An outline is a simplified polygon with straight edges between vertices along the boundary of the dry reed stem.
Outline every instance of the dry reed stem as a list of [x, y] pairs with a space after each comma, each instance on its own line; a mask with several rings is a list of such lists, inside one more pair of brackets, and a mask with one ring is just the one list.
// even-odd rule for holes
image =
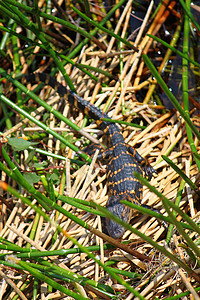
[[28, 300], [24, 294], [12, 280], [5, 274], [0, 270], [0, 275], [2, 279], [6, 281], [7, 284], [11, 286], [17, 295], [19, 295], [19, 297], [23, 300]]
[[[71, 189], [68, 189], [68, 194], [75, 196], [84, 196], [90, 182], [96, 178], [95, 186], [98, 190], [101, 184], [101, 190], [103, 188], [102, 183], [105, 179], [106, 175], [102, 177], [98, 177], [99, 170], [92, 175], [94, 164], [90, 167], [84, 166], [71, 175], [71, 180], [75, 179]], [[100, 276], [100, 271], [98, 267], [90, 262], [90, 267], [86, 261], [86, 268], [82, 263], [85, 256], [84, 254], [79, 255], [75, 254], [70, 262], [70, 269], [76, 271], [77, 271], [77, 265], [81, 265], [80, 271], [85, 276], [94, 277], [97, 281], [103, 273]], [[177, 177], [176, 173], [169, 168], [168, 173], [164, 169], [157, 177], [152, 180], [152, 184], [160, 188], [160, 191], [165, 190], [164, 194], [168, 196], [166, 188], [170, 181]], [[153, 219], [149, 219], [146, 225], [142, 223], [148, 218], [145, 216], [141, 216], [138, 220], [142, 220], [138, 223], [134, 224], [135, 229], [140, 227], [140, 231], [150, 235], [154, 234], [155, 240], [159, 239], [161, 232], [159, 234], [159, 225], [155, 227]], [[140, 142], [146, 147], [145, 140], [159, 139], [159, 143], [154, 142], [153, 147], [148, 146], [150, 150], [146, 149], [145, 152], [148, 152], [164, 141], [163, 138], [159, 138], [160, 135], [168, 136], [170, 128], [161, 129], [157, 132], [147, 133], [146, 139], [143, 133], [137, 141]], [[87, 246], [90, 240], [89, 236], [86, 233], [85, 229], [80, 229], [74, 223], [73, 227], [69, 220], [64, 227], [64, 228], [77, 238], [80, 243]], [[158, 285], [162, 280], [166, 282], [165, 286], [169, 286], [169, 282], [166, 278], [172, 276], [173, 270], [170, 272], [165, 272], [166, 277], [160, 273], [156, 277], [157, 283], [155, 286], [151, 281], [151, 285], [147, 285], [146, 289], [142, 292], [146, 295], [148, 294], [147, 299], [153, 297], [153, 294], [147, 293], [153, 288], [161, 294], [162, 294], [162, 287]], [[129, 254], [122, 252], [123, 256], [136, 265], [139, 269], [144, 270], [143, 263], [139, 260], [136, 259]], [[159, 200], [146, 189], [144, 189], [144, 204], [146, 199], [148, 200], [148, 204], [152, 205]], [[48, 225], [44, 231], [49, 232], [43, 240], [43, 247], [40, 249], [45, 249], [53, 237], [54, 231], [49, 231], [50, 227]], [[71, 241], [67, 243], [65, 238], [59, 237], [62, 239], [61, 243], [56, 242], [51, 249], [61, 248], [66, 243], [66, 244], [64, 248], [70, 248], [72, 245]], [[170, 186], [169, 192], [171, 192], [170, 199], [175, 197], [177, 189], [177, 182]], [[22, 233], [12, 227], [8, 226], [10, 229], [15, 230], [15, 234], [31, 243], [32, 246], [37, 246], [33, 242], [25, 238], [26, 235], [20, 234]], [[36, 236], [37, 245], [40, 238], [43, 219], [41, 217]], [[173, 161], [185, 153], [187, 155], [187, 151], [179, 153], [172, 151], [170, 157]], [[171, 141], [169, 139], [165, 151], [177, 140], [173, 138]], [[83, 212], [74, 209], [69, 206], [66, 209], [79, 213], [84, 216]], [[161, 118], [151, 123], [150, 127], [154, 129], [154, 125], [160, 123]], [[168, 165], [162, 161], [156, 166], [159, 168]], [[96, 222], [91, 220], [87, 222], [95, 227], [98, 226]], [[139, 251], [143, 252], [147, 246], [144, 242], [143, 248], [138, 248]], [[25, 216], [29, 211], [26, 207], [26, 213], [21, 213]], [[193, 177], [197, 173], [193, 167], [194, 172]], [[12, 241], [15, 238], [9, 235]], [[144, 151], [143, 147], [141, 147], [141, 152]], [[170, 117], [165, 115], [164, 119]], [[12, 224], [13, 216], [10, 221]], [[70, 230], [69, 231], [69, 226], [72, 226]], [[153, 203], [150, 199], [154, 199]], [[131, 238], [135, 238], [133, 234]], [[97, 237], [97, 244], [99, 243]], [[69, 165], [68, 168], [68, 175], [69, 171]], [[191, 172], [192, 168], [188, 171]], [[180, 168], [183, 165], [179, 165]], [[148, 276], [150, 278], [152, 274]], [[23, 228], [20, 229], [22, 232]], [[105, 252], [104, 254], [106, 259]], [[77, 228], [75, 232], [75, 228]], [[8, 236], [7, 232], [6, 236]]]
[[[111, 39], [107, 52], [96, 51], [96, 46], [84, 47], [79, 57], [74, 59], [74, 62], [80, 62], [84, 64], [99, 67], [110, 72], [119, 65], [119, 55], [123, 55], [124, 69], [111, 86], [101, 88], [100, 80], [104, 80], [104, 76], [99, 75], [99, 82], [95, 83], [78, 69], [67, 65], [66, 69], [77, 89], [78, 93], [98, 106], [105, 107], [105, 102], [112, 104], [115, 100], [115, 107], [109, 110], [109, 115], [113, 118], [126, 120], [135, 115], [139, 116], [149, 124], [146, 129], [142, 130], [129, 127], [121, 126], [126, 142], [138, 149], [139, 153], [145, 157], [148, 156], [158, 174], [151, 180], [151, 184], [172, 201], [176, 199], [180, 178], [175, 171], [171, 169], [160, 155], [168, 153], [168, 157], [187, 174], [192, 181], [199, 180], [198, 173], [196, 166], [190, 158], [190, 151], [186, 144], [185, 128], [182, 120], [179, 120], [179, 115], [173, 112], [162, 114], [155, 111], [155, 105], [146, 105], [136, 102], [132, 98], [132, 92], [150, 84], [153, 80], [149, 79], [139, 84], [140, 79], [136, 79], [132, 85], [136, 69], [139, 75], [143, 69], [142, 63], [138, 68], [138, 62], [134, 59], [141, 54], [125, 51], [117, 51], [114, 44], [114, 39]], [[97, 254], [101, 261], [115, 260], [117, 268], [131, 272], [135, 271], [145, 276], [137, 282], [130, 282], [146, 299], [161, 298], [165, 290], [173, 285], [177, 292], [182, 292], [189, 289], [195, 298], [196, 296], [192, 283], [185, 278], [185, 274], [175, 266], [170, 264], [168, 260], [154, 250], [152, 246], [138, 238], [135, 234], [126, 231], [123, 238], [135, 242], [134, 247], [123, 245], [102, 234], [102, 226], [100, 216], [95, 216], [60, 201], [59, 205], [76, 216], [88, 223], [90, 232], [75, 223], [61, 214], [57, 215], [55, 211], [50, 212], [51, 218], [56, 220], [64, 230], [77, 239], [82, 246], [100, 245], [100, 250]], [[34, 211], [23, 205], [21, 201], [13, 198], [14, 207], [9, 216], [4, 203], [2, 207], [0, 236], [23, 247], [29, 244], [36, 249], [43, 250], [70, 249], [75, 245], [61, 234], [57, 234], [57, 239], [52, 243], [55, 232], [54, 228], [40, 216], [33, 241], [29, 236], [34, 222], [27, 222], [26, 217], [36, 216]], [[83, 199], [87, 201], [93, 200], [97, 203], [104, 206], [108, 198], [107, 193], [105, 166], [96, 167], [95, 163], [96, 155], [90, 166], [84, 165], [75, 171], [70, 164], [70, 160], [66, 159], [66, 187], [64, 191], [64, 195]], [[121, 285], [114, 285], [114, 281], [96, 264], [83, 253], [77, 253], [66, 256], [65, 260], [54, 258], [49, 258], [55, 263], [65, 268], [98, 282], [102, 280], [114, 288], [123, 290]], [[160, 243], [165, 248], [162, 236], [164, 228], [153, 218], [135, 212], [131, 221], [131, 225]], [[199, 222], [199, 217], [194, 208], [195, 193], [187, 187], [180, 204], [181, 209], [187, 210], [188, 201], [190, 206], [190, 212], [195, 221]], [[71, 107], [66, 104], [63, 109], [59, 104], [58, 97], [53, 95], [50, 103], [62, 110], [63, 115], [72, 119], [80, 126], [83, 124], [83, 113], [72, 115]], [[142, 202], [158, 209], [164, 214], [159, 198], [144, 187]], [[129, 0], [115, 30], [117, 33], [122, 23], [126, 28], [130, 15], [130, 8], [132, 1]], [[64, 122], [60, 122], [51, 114], [51, 128], [62, 131], [69, 130]], [[27, 125], [24, 134], [33, 129], [27, 120], [23, 120], [10, 131], [3, 133], [6, 137], [22, 128], [25, 121]], [[55, 299], [61, 297], [61, 292], [51, 293], [46, 297], [47, 285], [41, 287], [41, 294], [44, 299]], [[93, 141], [103, 141], [96, 137], [99, 132], [95, 125], [91, 125], [81, 130], [81, 134], [87, 131], [94, 133]], [[178, 240], [173, 236], [171, 243], [184, 261], [186, 259], [185, 254], [178, 245]], [[136, 42], [140, 42], [139, 47], [147, 50], [150, 44], [147, 35], [142, 41], [139, 35]], [[160, 27], [158, 14], [147, 33], [156, 32]], [[47, 143], [49, 148], [59, 152], [61, 142], [52, 140]], [[106, 241], [112, 243], [117, 247], [111, 251], [103, 251], [103, 245]], [[120, 112], [122, 100], [125, 100], [125, 106], [129, 109], [126, 116]], [[187, 232], [196, 242], [199, 238], [192, 232]], [[42, 108], [38, 108], [39, 114], [36, 118], [41, 119], [43, 114]], [[81, 291], [82, 295], [88, 295], [87, 290], [77, 286]], [[24, 153], [20, 153], [21, 166], [24, 161]], [[164, 12], [164, 5], [159, 12], [161, 17]], [[129, 293], [126, 298], [131, 300], [134, 296]], [[44, 72], [46, 67], [41, 67], [37, 70]], [[124, 89], [121, 90], [121, 83], [124, 79]], [[41, 95], [49, 93], [45, 88]], [[2, 173], [2, 179], [6, 181], [6, 175]], [[51, 158], [53, 166], [58, 163]], [[147, 16], [142, 25], [149, 21]], [[69, 150], [68, 159], [73, 155]], [[148, 262], [143, 261], [146, 257], [150, 258]], [[101, 41], [106, 40], [107, 36], [103, 36]], [[61, 191], [59, 184], [55, 189]], [[21, 277], [20, 285], [25, 279]], [[137, 256], [137, 252], [141, 253], [141, 257]], [[184, 280], [184, 286], [179, 284]], [[34, 49], [36, 53], [40, 49]], [[36, 126], [33, 130], [39, 130]]]
[[[169, 0], [164, 0], [161, 5], [159, 10], [156, 15], [146, 35], [142, 41], [139, 46], [139, 48], [143, 49], [143, 53], [147, 53], [150, 47], [153, 40], [147, 35], [150, 34], [154, 35], [157, 33], [161, 26], [160, 19], [166, 9], [167, 6], [169, 2]], [[143, 60], [138, 68], [138, 70], [134, 84], [134, 86], [137, 86], [139, 83], [143, 69], [144, 65], [144, 64]]]

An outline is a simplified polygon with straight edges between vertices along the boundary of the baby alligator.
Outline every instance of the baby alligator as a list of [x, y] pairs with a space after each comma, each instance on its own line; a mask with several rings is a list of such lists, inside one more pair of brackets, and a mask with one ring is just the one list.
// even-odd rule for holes
[[[107, 121], [98, 122], [99, 126], [108, 136], [109, 148], [100, 151], [97, 159], [108, 159], [107, 172], [108, 193], [109, 197], [106, 206], [110, 212], [128, 224], [131, 218], [131, 209], [120, 202], [123, 200], [127, 200], [135, 204], [145, 206], [141, 204], [142, 192], [142, 184], [134, 177], [134, 173], [137, 172], [141, 174], [145, 172], [146, 176], [150, 179], [152, 178], [152, 173], [156, 171], [150, 166], [147, 160], [141, 157], [137, 151], [125, 143], [124, 139], [117, 125]], [[76, 94], [59, 83], [55, 79], [44, 73], [27, 75], [27, 80], [30, 82], [41, 81], [52, 87], [61, 96], [67, 98], [69, 102], [77, 107], [94, 119], [99, 120], [105, 118], [109, 119], [108, 115]], [[112, 238], [121, 238], [124, 232], [124, 227], [110, 219], [106, 218], [105, 223], [105, 229]]]

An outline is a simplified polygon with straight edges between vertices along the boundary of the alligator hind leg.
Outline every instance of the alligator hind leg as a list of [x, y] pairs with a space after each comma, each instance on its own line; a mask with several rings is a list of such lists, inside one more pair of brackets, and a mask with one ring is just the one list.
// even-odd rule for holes
[[[157, 213], [161, 215], [161, 213], [159, 209], [157, 209], [145, 204], [141, 204], [141, 206]], [[158, 219], [158, 222], [164, 225], [165, 229], [168, 229], [168, 225], [164, 220]]]
[[127, 149], [128, 152], [133, 155], [133, 156], [137, 161], [140, 165], [143, 170], [144, 170], [145, 174], [148, 178], [150, 181], [151, 177], [152, 179], [153, 173], [157, 173], [155, 169], [154, 171], [154, 168], [149, 164], [148, 160], [144, 159], [135, 149], [128, 145], [126, 145]]

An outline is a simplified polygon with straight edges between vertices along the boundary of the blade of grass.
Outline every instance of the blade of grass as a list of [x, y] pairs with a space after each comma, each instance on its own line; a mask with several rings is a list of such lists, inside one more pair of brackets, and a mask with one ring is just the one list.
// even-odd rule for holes
[[144, 60], [145, 63], [150, 70], [153, 75], [156, 79], [159, 84], [164, 91], [167, 96], [172, 103], [179, 112], [185, 121], [189, 126], [200, 142], [200, 133], [199, 131], [194, 125], [187, 114], [182, 108], [178, 101], [169, 89], [166, 84], [163, 80], [158, 72], [146, 54], [143, 54], [142, 56]]
[[[182, 179], [177, 193], [175, 203], [176, 206], [179, 206], [182, 196], [183, 191], [185, 187], [185, 181]], [[170, 224], [167, 234], [166, 241], [168, 245], [170, 241], [171, 240], [172, 234], [174, 227], [174, 225], [172, 224]], [[174, 209], [173, 213], [176, 218], [177, 214], [177, 213]]]
[[98, 28], [104, 32], [105, 32], [110, 35], [114, 37], [118, 40], [124, 43], [124, 44], [137, 52], [138, 50], [139, 49], [126, 40], [122, 38], [120, 37], [122, 36], [117, 35], [111, 31], [104, 27], [100, 24], [87, 17], [87, 16], [79, 11], [76, 7], [72, 6], [72, 9], [80, 16], [89, 23], [93, 25], [94, 26], [96, 27], [94, 28]]
[[[36, 234], [37, 229], [40, 218], [39, 214], [37, 212], [34, 218], [33, 224], [31, 228], [31, 230], [29, 234], [29, 238], [32, 240], [34, 240], [34, 238]], [[27, 243], [26, 248], [29, 249], [31, 248], [31, 244], [29, 243]]]
[[90, 202], [83, 200], [66, 196], [60, 195], [59, 196], [56, 192], [57, 196], [57, 199], [62, 201], [63, 202], [78, 208], [88, 212], [95, 215], [101, 215], [99, 216], [104, 217], [106, 216], [97, 210], [91, 207]]
[[[90, 65], [87, 65], [78, 63], [74, 63], [74, 65], [82, 70], [83, 68], [91, 70], [97, 73], [102, 74], [109, 78], [112, 78], [113, 76], [112, 74], [107, 71], [94, 67]], [[96, 76], [95, 78], [96, 82], [98, 79]]]
[[[23, 26], [33, 32], [41, 42], [45, 48], [49, 53], [53, 59], [55, 63], [65, 79], [71, 90], [75, 92], [75, 89], [73, 84], [71, 80], [63, 66], [63, 65], [57, 56], [56, 53], [48, 42], [45, 38], [43, 32], [39, 31], [36, 25], [32, 22], [18, 9], [16, 4], [20, 4], [18, 3], [14, 3], [17, 1], [11, 0], [12, 1], [7, 0], [7, 1], [6, 6], [8, 9], [4, 7], [1, 5], [0, 6], [0, 7], [7, 16], [15, 20], [15, 22]], [[35, 15], [37, 13], [32, 9], [34, 8], [30, 8]], [[1, 3], [4, 5], [6, 3], [0, 2]], [[7, 4], [7, 3], [11, 3], [13, 5]]]
[[[150, 209], [140, 206], [137, 205], [131, 202], [123, 200], [121, 200], [121, 204], [122, 203], [134, 209], [135, 210], [137, 210], [143, 214], [150, 215], [148, 216], [154, 217], [163, 221], [170, 224], [171, 220], [169, 217], [164, 216], [161, 214]], [[181, 226], [187, 229], [192, 230], [194, 229], [189, 225], [181, 222], [180, 221]]]
[[[103, 20], [99, 23], [99, 24], [103, 26], [107, 21], [111, 18], [115, 11], [121, 7], [125, 1], [126, 0], [122, 0], [120, 1], [108, 12], [107, 13]], [[84, 45], [88, 43], [88, 39], [87, 38], [83, 41], [74, 49], [72, 51], [68, 56], [70, 58], [74, 57], [83, 47]], [[96, 27], [94, 30], [92, 30], [91, 34], [94, 35], [95, 35], [98, 30]]]
[[[158, 105], [160, 104], [161, 106], [162, 102], [156, 92], [155, 94], [154, 92], [156, 88], [157, 84], [157, 82], [153, 82], [149, 88], [144, 100], [143, 99], [143, 103], [149, 103], [150, 99], [153, 97], [153, 93]], [[159, 74], [162, 74], [167, 71], [167, 66], [169, 61], [172, 54], [172, 50], [168, 48], [161, 63], [160, 64], [158, 70]], [[182, 28], [181, 24], [178, 24], [172, 37], [171, 36], [170, 46], [175, 47], [175, 46], [180, 38], [180, 36]], [[165, 108], [162, 112], [164, 115], [166, 112]]]
[[51, 279], [34, 268], [29, 265], [31, 264], [18, 259], [11, 255], [7, 255], [7, 260], [10, 261], [13, 266], [18, 265], [38, 279], [49, 284], [51, 286], [57, 290], [58, 290], [71, 297], [78, 300], [87, 300], [88, 298], [83, 297], [80, 295], [66, 288], [55, 281]]
[[[98, 81], [98, 78], [86, 70], [89, 69], [90, 69], [96, 72], [101, 73], [108, 77], [112, 77], [112, 73], [111, 75], [110, 73], [97, 68], [92, 68], [91, 66], [85, 65], [80, 64], [76, 63], [72, 60], [66, 56], [56, 51], [55, 51], [57, 56], [59, 57], [68, 63], [69, 63], [74, 66], [75, 66], [90, 77], [91, 78], [96, 81]], [[42, 45], [44, 44], [39, 43], [36, 41], [30, 39], [20, 34], [15, 32], [15, 31], [0, 25], [0, 30], [5, 31], [15, 36], [19, 39], [21, 40], [21, 39], [25, 41], [29, 44], [37, 46], [45, 50], [46, 48]], [[17, 73], [15, 78], [18, 79]]]
[[[28, 149], [31, 150], [35, 150], [36, 152], [46, 156], [49, 156], [55, 158], [55, 159], [66, 160], [66, 157], [62, 156], [58, 154], [50, 153], [47, 151], [43, 150], [39, 148], [34, 148], [33, 146], [29, 146]], [[84, 162], [79, 160], [73, 159], [69, 159], [71, 163], [76, 163], [78, 165], [83, 165], [86, 163]]]
[[[18, 7], [23, 10], [29, 13], [34, 15], [36, 14], [41, 17], [52, 21], [62, 25], [71, 30], [79, 33], [83, 36], [87, 38], [92, 41], [93, 41], [97, 40], [91, 34], [77, 26], [67, 21], [45, 13], [40, 11], [41, 10], [35, 11], [34, 8], [33, 8], [20, 3], [14, 0], [5, 0], [10, 4], [9, 7], [12, 11], [13, 6]], [[53, 57], [55, 59], [52, 49], [44, 37], [45, 33], [39, 31], [39, 28], [33, 23], [29, 20], [29, 24], [25, 19], [21, 18], [21, 15], [18, 9], [17, 14], [21, 20], [18, 19], [13, 16], [11, 17], [16, 20], [15, 21], [19, 23], [23, 26], [22, 20], [24, 23], [24, 25], [38, 36], [39, 39], [43, 42], [46, 49]], [[63, 73], [64, 70], [62, 66], [61, 68], [60, 62], [56, 58], [56, 63], [59, 69], [65, 78], [66, 77], [66, 73], [67, 72]], [[75, 89], [73, 87], [71, 80], [70, 81], [70, 89], [74, 91], [75, 93]], [[129, 46], [131, 45], [131, 48], [134, 48], [130, 43], [125, 41], [125, 43], [129, 44]], [[4, 8], [4, 13], [6, 13], [6, 12]], [[68, 82], [67, 78], [65, 82]], [[9, 14], [7, 11], [7, 14], [11, 15]]]
[[135, 174], [136, 178], [137, 178], [145, 185], [154, 193], [162, 200], [164, 198], [166, 202], [167, 202], [169, 207], [170, 207], [178, 213], [183, 219], [184, 220], [191, 226], [193, 230], [199, 234], [200, 234], [200, 229], [198, 225], [194, 222], [192, 221], [190, 217], [186, 214], [175, 204], [171, 201], [165, 197], [159, 192], [157, 191], [155, 187], [151, 186], [149, 182], [144, 178], [143, 177], [138, 175], [139, 174]]
[[63, 279], [67, 279], [66, 278], [71, 280], [71, 282], [76, 282], [82, 285], [82, 286], [89, 285], [97, 288], [102, 291], [113, 293], [113, 292], [112, 288], [103, 284], [99, 283], [98, 283], [95, 281], [80, 275], [69, 270], [64, 269], [46, 260], [42, 259], [37, 259], [37, 260], [40, 264], [40, 265], [32, 263], [30, 265], [42, 271], [50, 272], [54, 272], [54, 273], [63, 277]]
[[[24, 197], [18, 193], [15, 189], [11, 187], [4, 182], [0, 182], [0, 187], [4, 190], [12, 194], [18, 198], [22, 199], [21, 200], [32, 208], [42, 216], [44, 217], [44, 219], [54, 226], [70, 240], [74, 245], [78, 246], [78, 247], [98, 264], [115, 279], [126, 288], [141, 300], [144, 300], [144, 298], [124, 280], [104, 265], [101, 261], [97, 259], [95, 255], [88, 251], [87, 248], [83, 247], [82, 245], [78, 243], [76, 239], [72, 237], [64, 230], [53, 220], [38, 207], [37, 206], [32, 204], [30, 200], [25, 197]], [[76, 218], [73, 219], [78, 219], [79, 221], [78, 223], [86, 223], [81, 220], [74, 216], [72, 216]], [[58, 206], [59, 207], [55, 202], [53, 206], [56, 210]], [[19, 265], [21, 266], [21, 261], [19, 261]], [[85, 225], [85, 226], [89, 228], [90, 227]]]
[[1, 107], [4, 115], [5, 117], [4, 121], [6, 125], [7, 130], [10, 130], [12, 127], [13, 126], [12, 123], [11, 119], [8, 112], [7, 107], [5, 104], [6, 103], [1, 103]]
[[[88, 230], [96, 235], [100, 237], [104, 240], [115, 246], [120, 248], [134, 256], [138, 257], [138, 259], [143, 260], [149, 261], [151, 260], [149, 257], [142, 254], [130, 248], [116, 240], [110, 237], [96, 229], [91, 226], [85, 222], [81, 219], [77, 217], [73, 214], [66, 210], [62, 207], [50, 199], [45, 197], [46, 203], [52, 207], [52, 209], [56, 209], [57, 211], [61, 213], [65, 216], [69, 218], [77, 224]], [[22, 200], [25, 199], [24, 202], [36, 210], [36, 212], [38, 211], [37, 208], [37, 206], [32, 205], [29, 200], [23, 197]], [[10, 187], [9, 188], [14, 192], [12, 193], [16, 193], [16, 191]], [[19, 195], [19, 193], [18, 193], [14, 195], [18, 195], [17, 197], [19, 197]], [[4, 186], [3, 182], [2, 185]]]
[[[114, 215], [109, 212], [106, 208], [100, 206], [95, 203], [93, 203], [95, 207], [97, 207], [100, 211], [104, 212], [107, 216], [109, 218], [121, 225], [128, 230], [129, 230], [138, 236], [151, 245], [160, 252], [166, 256], [170, 259], [180, 267], [182, 268], [192, 276], [199, 282], [200, 282], [200, 276], [195, 272], [187, 265], [173, 254], [160, 245], [156, 242], [152, 240], [149, 236], [147, 236], [131, 226], [131, 225], [124, 222], [120, 219]], [[138, 178], [139, 180], [139, 175]]]
[[[194, 252], [196, 253], [197, 257], [200, 257], [200, 250], [198, 247], [192, 240], [184, 230], [180, 223], [176, 220], [176, 218], [172, 212], [171, 212], [170, 208], [171, 206], [174, 210], [176, 206], [176, 211], [180, 212], [181, 211], [179, 207], [178, 207], [171, 201], [167, 199], [167, 198], [157, 191], [155, 187], [151, 186], [149, 182], [139, 174], [137, 173], [136, 172], [135, 176], [142, 184], [146, 186], [159, 197], [162, 201], [164, 207], [167, 212], [169, 217], [170, 217], [171, 221], [176, 227], [179, 232], [183, 237]], [[199, 233], [200, 233], [200, 229], [186, 214], [182, 212], [181, 215], [184, 219], [188, 221], [188, 222], [192, 227], [196, 229], [195, 231]]]
[[184, 181], [188, 183], [188, 184], [199, 196], [200, 194], [198, 187], [190, 180], [186, 174], [184, 174], [182, 170], [170, 160], [167, 156], [163, 155], [162, 156], [162, 157], [176, 172], [177, 173], [181, 176]]
[[51, 129], [41, 122], [39, 121], [24, 110], [20, 108], [15, 104], [7, 98], [2, 94], [0, 94], [0, 99], [16, 111], [22, 115], [27, 118], [34, 123], [56, 138], [56, 139], [60, 140], [63, 144], [69, 147], [79, 155], [86, 160], [86, 161], [91, 162], [91, 158], [86, 155], [86, 154], [81, 152], [77, 147], [72, 144], [63, 137], [56, 132]]
[[[19, 246], [7, 240], [0, 237], [0, 245], [0, 249], [3, 250], [11, 251], [15, 252], [17, 257], [20, 258], [38, 258], [54, 256], [66, 256], [70, 254], [80, 253], [84, 253], [78, 248], [73, 248], [67, 249], [39, 251], [36, 249], [30, 249], [22, 247]], [[100, 251], [100, 246], [98, 245], [94, 245], [96, 246], [91, 246], [85, 247], [89, 250], [87, 251], [93, 252]], [[104, 244], [103, 247], [104, 250], [114, 249], [115, 248], [113, 245], [109, 244]], [[2, 258], [5, 257], [6, 253], [2, 253], [0, 254]]]
[[[181, 293], [175, 296], [174, 296], [163, 298], [163, 300], [170, 300], [183, 299], [187, 296], [191, 295], [190, 291], [186, 291], [186, 292]], [[196, 288], [193, 289], [197, 292], [200, 291], [200, 287], [198, 287]]]
[[33, 289], [33, 300], [37, 300], [37, 296], [38, 286], [39, 282], [37, 278], [34, 278]]
[[11, 170], [6, 167], [1, 161], [0, 164], [0, 169], [5, 172], [8, 176], [15, 180], [19, 185], [24, 187], [28, 192], [32, 194], [46, 211], [49, 211], [50, 209], [48, 205], [47, 206], [48, 198], [46, 197], [35, 189], [34, 187], [27, 182], [20, 172], [16, 166], [11, 160], [9, 156], [3, 147], [1, 147], [1, 152], [3, 156], [3, 158], [11, 169]]
[[163, 45], [168, 48], [175, 53], [186, 59], [188, 61], [193, 64], [199, 68], [200, 68], [200, 64], [197, 62], [193, 60], [189, 57], [187, 56], [189, 55], [185, 54], [173, 47], [171, 45], [159, 38], [150, 34], [148, 34], [148, 36], [155, 40]]
[[200, 33], [200, 26], [198, 22], [197, 22], [192, 14], [188, 8], [188, 7], [184, 1], [183, 0], [179, 0], [179, 1], [181, 4], [183, 8], [186, 15], [190, 18], [192, 22], [198, 30]]
[[[188, 116], [189, 117], [190, 117], [189, 108], [189, 104], [188, 85], [188, 80], [189, 82], [188, 73], [188, 62], [186, 58], [182, 58], [182, 70], [183, 70], [182, 74], [182, 78], [183, 98], [183, 103], [184, 109]], [[183, 53], [188, 57], [189, 49], [190, 29], [189, 18], [187, 14], [185, 14], [184, 23], [184, 28], [183, 47]], [[190, 146], [192, 153], [197, 153], [197, 150], [193, 139], [193, 135], [191, 130], [187, 123], [186, 122], [186, 127], [187, 135]], [[186, 0], [186, 2], [187, 12], [190, 13], [190, 5], [191, 5], [190, 1]], [[198, 159], [194, 156], [199, 172], [200, 172], [200, 163]]]

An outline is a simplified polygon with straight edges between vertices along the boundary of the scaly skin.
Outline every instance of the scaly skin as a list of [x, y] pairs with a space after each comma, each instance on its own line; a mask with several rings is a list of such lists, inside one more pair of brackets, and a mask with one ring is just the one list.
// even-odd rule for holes
[[[98, 156], [98, 159], [108, 159], [107, 178], [109, 197], [106, 206], [109, 211], [125, 222], [129, 222], [133, 211], [128, 207], [121, 203], [121, 200], [127, 200], [134, 203], [134, 204], [141, 205], [142, 191], [142, 185], [134, 176], [135, 172], [142, 174], [144, 170], [146, 175], [150, 179], [155, 171], [146, 160], [141, 157], [135, 149], [125, 144], [124, 139], [117, 125], [106, 121], [101, 121], [102, 118], [109, 118], [107, 114], [103, 113], [100, 109], [96, 107], [59, 83], [53, 78], [45, 74], [38, 74], [40, 73], [27, 76], [28, 82], [41, 81], [52, 87], [62, 96], [66, 98], [71, 103], [96, 120], [100, 128], [108, 135], [109, 143], [109, 148], [105, 150], [101, 150]], [[121, 238], [124, 232], [124, 227], [109, 219], [105, 219], [105, 227], [108, 233], [111, 237], [116, 239]]]

